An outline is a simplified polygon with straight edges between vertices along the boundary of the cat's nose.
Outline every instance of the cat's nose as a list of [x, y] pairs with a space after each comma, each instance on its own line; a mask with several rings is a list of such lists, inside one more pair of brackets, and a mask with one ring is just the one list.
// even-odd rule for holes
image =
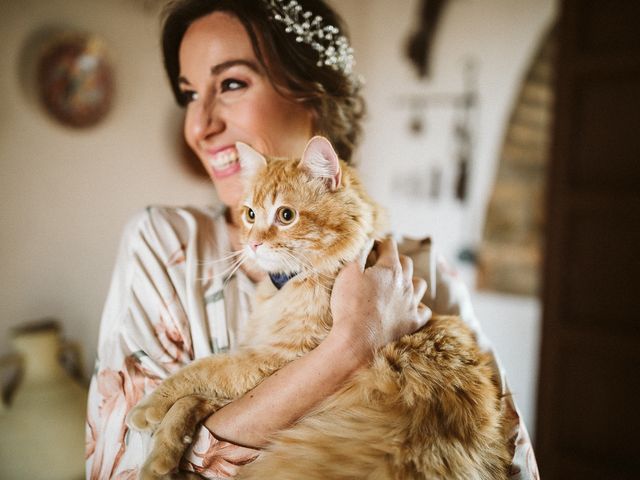
[[254, 242], [250, 242], [250, 246], [254, 252], [257, 251], [258, 247], [264, 242], [260, 242], [252, 241]]

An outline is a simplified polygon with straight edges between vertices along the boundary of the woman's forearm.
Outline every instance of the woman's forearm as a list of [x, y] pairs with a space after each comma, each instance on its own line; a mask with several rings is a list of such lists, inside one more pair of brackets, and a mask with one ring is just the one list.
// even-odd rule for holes
[[269, 436], [289, 426], [334, 392], [360, 367], [366, 363], [368, 359], [364, 349], [354, 349], [348, 337], [332, 332], [318, 347], [304, 356], [292, 362], [266, 379], [254, 389], [209, 417], [205, 422], [205, 426], [219, 438], [241, 445], [260, 448], [266, 446]]

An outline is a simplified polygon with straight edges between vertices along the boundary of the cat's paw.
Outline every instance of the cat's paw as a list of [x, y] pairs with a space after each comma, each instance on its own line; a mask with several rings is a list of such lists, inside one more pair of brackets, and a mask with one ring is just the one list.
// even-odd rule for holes
[[175, 463], [166, 458], [161, 455], [155, 455], [152, 453], [142, 467], [138, 475], [138, 480], [158, 480], [172, 477], [171, 473], [177, 466]]
[[175, 479], [192, 478], [186, 473], [178, 473], [179, 464], [186, 446], [190, 443], [190, 439], [182, 444], [175, 444], [163, 443], [161, 439], [155, 439], [157, 443], [160, 440], [160, 445], [156, 445], [146, 460], [139, 473], [139, 480], [146, 480]]
[[144, 473], [140, 471], [137, 478], [143, 480], [202, 480], [204, 478], [196, 473], [178, 471], [180, 472], [172, 472], [165, 475], [158, 475], [148, 472]]
[[126, 422], [129, 427], [141, 431], [154, 431], [163, 419], [168, 409], [163, 402], [158, 402], [152, 394], [138, 403], [128, 414], [126, 418]]

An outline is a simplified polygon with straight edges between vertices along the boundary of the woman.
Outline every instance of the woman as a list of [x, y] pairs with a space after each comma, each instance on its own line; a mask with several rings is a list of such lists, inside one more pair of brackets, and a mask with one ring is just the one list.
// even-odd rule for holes
[[[164, 64], [177, 100], [187, 109], [183, 134], [210, 176], [224, 209], [150, 208], [130, 223], [125, 233], [101, 324], [97, 369], [91, 383], [87, 427], [87, 474], [90, 479], [133, 478], [149, 450], [149, 437], [127, 429], [123, 419], [140, 398], [178, 368], [195, 359], [226, 349], [241, 341], [255, 283], [262, 274], [246, 265], [228, 279], [224, 255], [239, 248], [237, 223], [229, 212], [238, 204], [242, 190], [235, 141], [242, 141], [267, 154], [278, 156], [298, 156], [312, 134], [323, 134], [331, 140], [341, 157], [348, 161], [359, 138], [362, 106], [358, 83], [351, 73], [352, 58], [339, 17], [321, 0], [291, 2], [287, 0], [184, 0], [170, 5], [163, 28]], [[332, 302], [334, 326], [322, 345], [207, 419], [182, 467], [208, 477], [231, 477], [240, 465], [253, 459], [269, 434], [285, 428], [338, 388], [356, 369], [366, 364], [378, 347], [422, 326], [431, 312], [417, 307], [425, 289], [424, 281], [412, 278], [412, 262], [399, 254], [389, 240], [378, 247], [378, 263], [363, 271], [357, 264], [347, 265], [336, 280]], [[373, 299], [378, 308], [367, 312], [361, 298]]]

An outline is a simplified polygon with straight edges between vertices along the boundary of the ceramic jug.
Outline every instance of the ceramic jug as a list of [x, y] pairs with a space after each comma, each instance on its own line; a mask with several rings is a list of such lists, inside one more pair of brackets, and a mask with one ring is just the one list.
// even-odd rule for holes
[[84, 430], [87, 393], [85, 388], [72, 379], [62, 366], [60, 360], [63, 350], [70, 347], [61, 341], [58, 324], [52, 321], [30, 325], [13, 330], [12, 343], [16, 353], [3, 359], [3, 368], [12, 363], [17, 369], [19, 379], [13, 392], [3, 392], [3, 406], [0, 415], [0, 478], [10, 480], [15, 479], [72, 480], [84, 478]]

